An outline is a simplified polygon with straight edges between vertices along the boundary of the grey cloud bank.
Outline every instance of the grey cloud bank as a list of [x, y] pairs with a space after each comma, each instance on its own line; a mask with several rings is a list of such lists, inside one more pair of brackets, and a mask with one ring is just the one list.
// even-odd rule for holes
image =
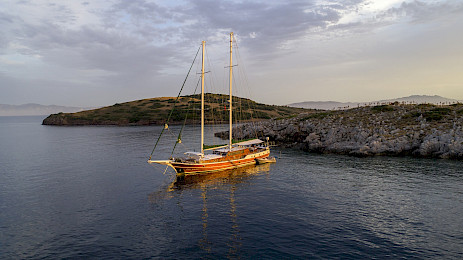
[[463, 1], [457, 1], [293, 1], [102, 1], [62, 2], [45, 1], [7, 1], [0, 2], [0, 92], [0, 103], [15, 104], [34, 103], [79, 106], [102, 106], [124, 101], [160, 96], [175, 96], [199, 43], [206, 39], [211, 57], [225, 58], [228, 31], [234, 31], [248, 70], [248, 77], [254, 93], [266, 93], [251, 97], [261, 103], [284, 104], [309, 100], [336, 100], [343, 101], [376, 100], [416, 94], [439, 95], [463, 100], [463, 63], [463, 35], [460, 28], [463, 23]]

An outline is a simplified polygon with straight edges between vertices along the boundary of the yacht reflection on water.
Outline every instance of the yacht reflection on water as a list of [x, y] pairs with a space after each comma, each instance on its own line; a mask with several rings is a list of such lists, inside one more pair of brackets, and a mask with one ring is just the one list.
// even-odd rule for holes
[[[239, 251], [241, 247], [241, 242], [240, 231], [238, 223], [238, 216], [236, 211], [237, 205], [235, 198], [235, 193], [239, 188], [238, 184], [246, 182], [254, 176], [268, 174], [270, 170], [270, 164], [264, 164], [260, 165], [253, 165], [246, 167], [212, 173], [188, 175], [177, 177], [169, 186], [164, 194], [163, 198], [171, 198], [177, 195], [173, 194], [193, 189], [197, 189], [201, 190], [202, 206], [201, 212], [202, 228], [202, 236], [198, 243], [201, 249], [208, 253], [212, 252], [213, 243], [209, 240], [208, 233], [208, 221], [209, 215], [207, 202], [211, 195], [208, 195], [208, 191], [219, 188], [222, 190], [229, 190], [229, 212], [226, 213], [230, 216], [231, 227], [227, 244], [229, 246], [228, 253], [228, 258], [239, 258]], [[150, 202], [156, 202], [160, 193], [154, 193], [149, 196]]]
[[189, 174], [182, 176], [177, 176], [174, 182], [169, 186], [168, 191], [176, 190], [181, 189], [193, 189], [216, 186], [216, 185], [235, 184], [239, 183], [244, 182], [250, 177], [264, 173], [268, 173], [270, 169], [270, 164], [263, 164], [261, 165], [252, 165], [234, 169], [221, 171], [212, 173], [200, 174]]

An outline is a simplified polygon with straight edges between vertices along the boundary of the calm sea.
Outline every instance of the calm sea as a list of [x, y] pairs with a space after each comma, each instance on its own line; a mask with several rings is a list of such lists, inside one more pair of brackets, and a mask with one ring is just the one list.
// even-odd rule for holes
[[[96, 258], [100, 259], [129, 258], [195, 259], [199, 258], [322, 259], [420, 258], [433, 259], [463, 259], [463, 162], [446, 160], [383, 157], [357, 158], [347, 156], [310, 154], [276, 147], [272, 152], [278, 159], [276, 164], [223, 173], [178, 184], [174, 183], [171, 169], [164, 174], [165, 167], [150, 165], [146, 162], [161, 128], [156, 126], [146, 127], [63, 127], [41, 126], [42, 117], [0, 117], [0, 259], [45, 258]], [[154, 158], [165, 159], [169, 157], [180, 127], [172, 127], [155, 152]], [[199, 138], [197, 128], [188, 127], [184, 132], [179, 150], [187, 149], [187, 143], [194, 143], [193, 150]], [[219, 129], [208, 128], [208, 136]]]

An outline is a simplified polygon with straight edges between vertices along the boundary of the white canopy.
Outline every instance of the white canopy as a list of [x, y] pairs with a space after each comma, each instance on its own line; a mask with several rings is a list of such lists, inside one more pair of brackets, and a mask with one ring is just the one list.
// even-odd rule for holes
[[[230, 151], [230, 149], [228, 148], [220, 148], [222, 149], [217, 149], [213, 151], [224, 153], [226, 153]], [[232, 147], [231, 151], [235, 151], [242, 150], [245, 148], [239, 147]]]
[[249, 146], [251, 145], [263, 143], [265, 141], [263, 141], [259, 139], [255, 139], [251, 140], [241, 142], [233, 144], [235, 145], [242, 146]]
[[207, 160], [220, 158], [222, 157], [221, 155], [213, 154], [206, 154], [206, 155], [199, 152], [186, 152], [185, 155], [186, 155], [190, 158], [197, 159], [205, 159]]
[[196, 159], [200, 159], [204, 157], [204, 154], [203, 154], [199, 152], [185, 152], [184, 154], [188, 156], [190, 158]]

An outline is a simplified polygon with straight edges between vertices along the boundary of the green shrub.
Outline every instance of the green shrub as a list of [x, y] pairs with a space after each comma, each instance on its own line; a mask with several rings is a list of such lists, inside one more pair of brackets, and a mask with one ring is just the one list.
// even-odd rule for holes
[[310, 119], [322, 119], [333, 114], [332, 112], [319, 112], [321, 113], [316, 113], [310, 114], [307, 116], [301, 119], [300, 121], [304, 121]]
[[437, 107], [423, 113], [423, 117], [427, 119], [425, 120], [432, 121], [437, 121], [441, 120], [444, 116], [449, 114], [451, 111], [451, 109], [449, 108], [441, 107]]
[[422, 104], [415, 105], [419, 108], [423, 108], [434, 107], [436, 106], [434, 104], [424, 103]]
[[431, 112], [436, 113], [443, 114], [441, 115], [446, 115], [450, 113], [451, 111], [451, 109], [450, 108], [442, 107], [439, 107], [432, 109]]
[[142, 111], [134, 113], [128, 118], [129, 122], [129, 123], [133, 123], [140, 122], [138, 121], [145, 119], [143, 120], [148, 120], [152, 117], [151, 116], [149, 113]]
[[113, 113], [125, 113], [128, 111], [126, 109], [121, 108], [113, 111], [115, 112]]
[[272, 118], [266, 113], [261, 111], [257, 111], [253, 114], [254, 118], [263, 119], [268, 119]]
[[430, 111], [423, 113], [424, 118], [426, 118], [426, 120], [431, 121], [437, 121], [442, 119], [443, 117], [444, 116], [438, 113], [434, 113]]
[[393, 111], [394, 109], [394, 108], [388, 105], [377, 105], [379, 106], [375, 106], [370, 109], [375, 112], [380, 112]]
[[419, 113], [421, 112], [412, 112], [408, 113], [401, 117], [403, 118], [418, 117], [423, 114]]

